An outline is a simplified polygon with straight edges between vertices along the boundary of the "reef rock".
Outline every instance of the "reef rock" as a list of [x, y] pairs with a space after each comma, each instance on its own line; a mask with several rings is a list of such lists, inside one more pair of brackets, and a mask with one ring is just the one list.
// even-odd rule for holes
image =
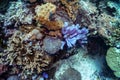
[[56, 80], [81, 80], [81, 76], [79, 72], [73, 68], [69, 68], [66, 70], [65, 71], [60, 77], [61, 78]]
[[[97, 55], [93, 58], [92, 58], [88, 55], [87, 55], [85, 50], [83, 49], [77, 49], [76, 53], [75, 51], [76, 54], [72, 56], [71, 56], [68, 58], [64, 60], [58, 61], [56, 67], [57, 65], [56, 71], [54, 76], [55, 80], [64, 80], [64, 78], [69, 78], [65, 80], [72, 80], [70, 79], [75, 80], [98, 80], [98, 79], [102, 80], [106, 79], [104, 80], [115, 80], [108, 77], [104, 77], [104, 75], [101, 76], [101, 73], [103, 69], [104, 64], [103, 63], [104, 61], [102, 60], [105, 60], [103, 56], [101, 56], [101, 57]], [[76, 76], [73, 74], [79, 75], [75, 77]], [[74, 76], [72, 79], [71, 76]], [[73, 73], [70, 72], [74, 71], [73, 72]], [[72, 69], [74, 70], [71, 70]], [[71, 73], [68, 73], [69, 72]]]

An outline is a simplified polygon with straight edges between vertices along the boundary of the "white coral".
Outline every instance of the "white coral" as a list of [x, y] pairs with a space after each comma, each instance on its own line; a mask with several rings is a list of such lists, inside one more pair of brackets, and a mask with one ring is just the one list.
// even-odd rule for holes
[[18, 2], [20, 1], [16, 2], [11, 2], [11, 4], [7, 11], [6, 15], [5, 13], [4, 26], [7, 26], [13, 24], [15, 21], [17, 25], [19, 23], [26, 24], [32, 24], [33, 14], [30, 10], [30, 9], [25, 6], [27, 5], [22, 2]]

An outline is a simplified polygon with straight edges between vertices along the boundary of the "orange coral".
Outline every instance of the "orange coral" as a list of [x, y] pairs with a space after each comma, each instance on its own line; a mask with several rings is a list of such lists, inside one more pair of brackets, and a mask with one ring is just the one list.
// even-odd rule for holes
[[49, 30], [57, 30], [61, 28], [62, 28], [63, 24], [64, 23], [60, 20], [56, 21], [50, 21], [49, 18], [51, 15], [51, 14], [55, 13], [56, 9], [56, 6], [54, 4], [50, 3], [46, 3], [46, 4], [39, 6], [36, 7], [36, 12], [35, 10], [36, 14], [36, 19], [39, 23], [43, 25]]
[[65, 6], [65, 10], [66, 10], [70, 18], [74, 21], [76, 20], [76, 17], [79, 6], [78, 3], [80, 2], [78, 0], [74, 0], [70, 1], [66, 0], [61, 0], [61, 3]]
[[56, 30], [58, 31], [50, 31], [48, 35], [50, 36], [57, 37], [62, 37], [62, 35], [60, 31], [61, 30]]
[[59, 20], [60, 21], [53, 21], [45, 20], [45, 19], [40, 17], [39, 20], [41, 24], [45, 26], [48, 30], [57, 30], [62, 28], [63, 24], [63, 22]]
[[36, 14], [36, 19], [39, 19], [41, 17], [46, 20], [49, 20], [49, 16], [54, 13], [55, 13], [56, 9], [56, 6], [54, 4], [50, 3], [47, 3], [40, 6], [36, 6], [35, 10]]

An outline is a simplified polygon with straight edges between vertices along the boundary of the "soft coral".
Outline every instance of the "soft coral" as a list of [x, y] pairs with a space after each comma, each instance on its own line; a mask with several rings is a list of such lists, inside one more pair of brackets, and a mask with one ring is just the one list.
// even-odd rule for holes
[[74, 24], [70, 26], [69, 27], [68, 22], [65, 22], [64, 27], [62, 29], [62, 33], [66, 43], [67, 43], [68, 48], [75, 46], [76, 42], [78, 41], [81, 43], [79, 44], [86, 43], [87, 43], [87, 39], [88, 29], [84, 27], [80, 29], [80, 28], [79, 24], [74, 25]]

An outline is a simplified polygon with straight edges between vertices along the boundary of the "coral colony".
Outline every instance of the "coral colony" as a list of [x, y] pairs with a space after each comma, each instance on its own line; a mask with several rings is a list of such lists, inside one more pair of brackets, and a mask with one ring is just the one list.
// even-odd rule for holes
[[63, 28], [62, 29], [62, 33], [66, 43], [67, 43], [68, 48], [75, 46], [75, 45], [78, 40], [80, 44], [85, 43], [87, 43], [87, 39], [88, 29], [86, 28], [82, 28], [81, 30], [79, 24], [74, 25], [74, 24], [70, 26], [69, 27], [67, 22], [65, 22], [65, 24]]
[[62, 0], [0, 0], [0, 80], [69, 80], [67, 79], [74, 80], [119, 80], [120, 76], [120, 17], [119, 19], [120, 13], [120, 5], [119, 7], [120, 0], [116, 1], [116, 0]]

